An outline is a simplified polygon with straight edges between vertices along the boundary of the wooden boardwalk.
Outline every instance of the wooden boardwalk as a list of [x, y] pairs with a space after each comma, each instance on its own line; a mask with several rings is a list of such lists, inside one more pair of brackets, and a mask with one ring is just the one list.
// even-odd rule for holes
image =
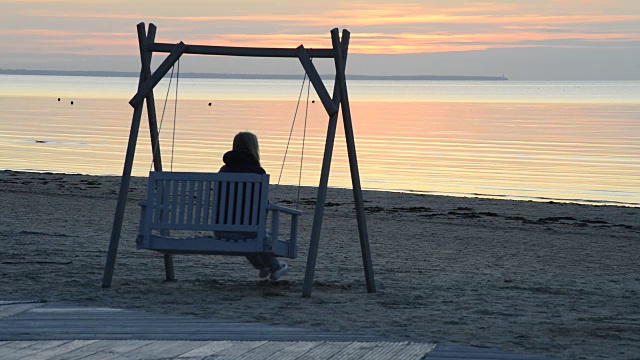
[[0, 301], [0, 359], [241, 359], [439, 359], [504, 359], [531, 360], [543, 358], [511, 354], [490, 349], [388, 339], [369, 335], [345, 334], [308, 329], [274, 326], [256, 323], [235, 323], [182, 316], [175, 316], [109, 308], [100, 308], [51, 303], [16, 301]]

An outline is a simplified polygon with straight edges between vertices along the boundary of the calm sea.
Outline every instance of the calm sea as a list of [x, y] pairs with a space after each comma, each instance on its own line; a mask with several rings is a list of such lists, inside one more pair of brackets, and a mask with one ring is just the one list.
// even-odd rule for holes
[[[640, 206], [640, 81], [555, 82], [383, 81], [349, 81], [349, 93], [363, 188], [425, 193], [517, 199], [570, 201]], [[158, 116], [162, 120], [161, 147], [165, 168], [177, 171], [216, 171], [236, 132], [248, 130], [256, 133], [260, 140], [263, 165], [272, 176], [272, 182], [278, 183], [290, 131], [294, 127], [280, 183], [318, 186], [328, 118], [312, 89], [308, 104], [306, 100], [307, 88], [302, 89], [302, 80], [229, 80], [180, 78], [176, 102], [175, 81], [164, 80], [155, 90]], [[128, 101], [137, 88], [137, 78], [26, 76], [0, 75], [0, 168], [5, 169], [121, 175], [132, 113]], [[351, 187], [342, 124], [339, 125], [330, 178], [330, 187]], [[134, 175], [145, 175], [152, 165], [147, 125], [142, 123], [134, 167]], [[294, 125], [294, 116], [301, 89], [302, 95]], [[301, 160], [303, 138], [305, 143], [302, 165]], [[326, 84], [331, 94], [332, 83]]]

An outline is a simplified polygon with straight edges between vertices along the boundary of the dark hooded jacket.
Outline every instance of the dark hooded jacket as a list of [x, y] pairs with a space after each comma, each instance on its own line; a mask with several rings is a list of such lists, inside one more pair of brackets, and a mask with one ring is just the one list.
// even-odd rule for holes
[[220, 168], [219, 172], [238, 173], [255, 173], [261, 175], [267, 173], [253, 158], [249, 153], [241, 151], [232, 150], [224, 154], [223, 159], [225, 164]]

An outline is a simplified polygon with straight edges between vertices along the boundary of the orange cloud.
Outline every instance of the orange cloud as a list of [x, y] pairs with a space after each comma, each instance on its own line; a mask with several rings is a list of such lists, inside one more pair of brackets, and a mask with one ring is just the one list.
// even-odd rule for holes
[[95, 32], [77, 32], [56, 30], [34, 29], [24, 29], [12, 30], [0, 29], [0, 35], [27, 36], [52, 37], [87, 37], [132, 37], [132, 33], [117, 33]]
[[20, 42], [19, 49], [28, 52], [37, 52], [43, 54], [53, 54], [57, 53], [66, 54], [87, 55], [91, 54], [102, 55], [132, 55], [137, 47], [137, 38], [130, 33], [79, 32], [53, 30], [31, 29], [22, 29], [18, 30], [0, 30], [0, 36], [9, 36], [20, 39], [29, 39]]
[[[368, 54], [397, 54], [479, 50], [508, 47], [541, 46], [547, 41], [549, 47], [562, 41], [568, 42], [589, 41], [593, 42], [640, 41], [640, 31], [629, 25], [640, 21], [640, 15], [619, 15], [624, 13], [606, 13], [595, 6], [584, 10], [573, 2], [542, 1], [538, 3], [498, 3], [484, 2], [468, 3], [458, 8], [444, 6], [407, 4], [341, 4], [334, 10], [327, 6], [325, 10], [304, 14], [281, 13], [275, 14], [265, 12], [249, 15], [228, 15], [221, 9], [219, 16], [190, 16], [144, 15], [134, 13], [100, 12], [72, 12], [54, 9], [24, 12], [23, 16], [47, 18], [47, 23], [61, 19], [104, 19], [106, 24], [112, 20], [139, 21], [143, 19], [168, 23], [160, 26], [157, 41], [170, 42], [184, 41], [188, 43], [229, 46], [293, 47], [303, 44], [307, 47], [326, 48], [331, 46], [328, 30], [338, 24], [353, 30], [350, 52]], [[131, 33], [113, 32], [91, 32], [25, 29], [21, 30], [0, 30], [0, 35], [17, 35], [29, 42], [28, 38], [46, 37], [53, 42], [78, 44], [89, 52], [90, 41], [113, 51], [122, 52], [121, 46], [129, 46], [128, 51], [132, 54], [137, 53], [136, 36], [132, 24]], [[229, 29], [238, 29], [252, 33], [229, 33]], [[186, 1], [192, 12], [195, 6], [193, 2]], [[56, 1], [52, 0], [31, 0], [36, 1]]]
[[[401, 54], [430, 52], [473, 51], [494, 48], [531, 46], [526, 42], [536, 42], [570, 40], [593, 41], [640, 40], [640, 34], [590, 34], [572, 33], [568, 34], [527, 32], [515, 32], [513, 33], [455, 34], [448, 33], [426, 34], [402, 33], [404, 34], [360, 33], [353, 34], [350, 46], [350, 53], [373, 54], [379, 54], [383, 48], [385, 54]], [[280, 47], [296, 47], [301, 44], [308, 48], [331, 48], [330, 40], [327, 35], [307, 34], [299, 34], [294, 36], [287, 34], [260, 35], [246, 34], [227, 34], [229, 35], [205, 36], [189, 39], [188, 43], [225, 46]]]
[[[640, 15], [555, 15], [551, 16], [534, 14], [526, 15], [516, 15], [502, 14], [492, 11], [486, 14], [462, 15], [455, 15], [444, 13], [439, 14], [421, 11], [421, 7], [398, 7], [394, 8], [337, 10], [328, 12], [324, 14], [302, 15], [264, 14], [258, 15], [212, 16], [174, 16], [113, 13], [69, 12], [59, 13], [48, 11], [35, 11], [24, 14], [29, 16], [40, 17], [67, 18], [132, 19], [137, 20], [149, 18], [155, 21], [161, 20], [182, 22], [209, 22], [224, 21], [246, 23], [260, 22], [267, 23], [275, 23], [286, 26], [316, 27], [321, 26], [329, 28], [336, 24], [348, 24], [352, 27], [357, 26], [408, 25], [433, 24], [499, 25], [510, 24], [516, 25], [529, 24], [551, 25], [556, 24], [597, 24], [640, 21]], [[450, 10], [454, 14], [462, 11]]]

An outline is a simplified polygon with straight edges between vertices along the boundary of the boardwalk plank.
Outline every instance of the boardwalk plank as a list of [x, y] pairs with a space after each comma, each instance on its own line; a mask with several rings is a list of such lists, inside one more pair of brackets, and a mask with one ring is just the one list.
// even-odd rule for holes
[[24, 345], [26, 345], [7, 354], [3, 355], [3, 359], [9, 360], [12, 359], [24, 359], [48, 349], [54, 348], [66, 343], [71, 342], [67, 340], [62, 341], [56, 340], [52, 341], [31, 341]]
[[128, 340], [119, 340], [113, 341], [105, 340], [101, 340], [70, 352], [50, 358], [47, 360], [79, 359], [89, 357], [92, 359], [101, 359], [128, 352], [143, 346], [151, 342], [152, 341]]
[[402, 342], [400, 343], [387, 344], [384, 348], [376, 349], [372, 349], [371, 354], [365, 354], [364, 358], [371, 359], [413, 359], [417, 360], [422, 359], [434, 349], [435, 345], [436, 344], [430, 343]]
[[40, 312], [44, 313], [51, 312], [51, 313], [58, 312], [121, 312], [125, 312], [130, 311], [125, 309], [108, 307], [82, 306], [75, 305], [55, 304], [49, 303], [44, 307], [37, 310], [34, 312]]
[[225, 358], [225, 359], [238, 357], [266, 343], [268, 341], [234, 341], [232, 346], [223, 349], [213, 354], [215, 358]]
[[278, 342], [270, 341], [249, 351], [232, 359], [253, 360], [263, 360], [273, 355], [283, 349], [293, 344], [293, 342], [278, 341]]
[[60, 345], [54, 348], [46, 349], [38, 353], [29, 355], [24, 357], [25, 359], [32, 360], [48, 360], [56, 356], [64, 356], [69, 353], [75, 350], [89, 345], [97, 341], [98, 340], [74, 340]]
[[206, 343], [203, 345], [179, 356], [178, 358], [195, 358], [211, 356], [220, 351], [234, 345], [235, 341], [212, 341]]
[[384, 359], [391, 359], [396, 358], [396, 354], [400, 352], [407, 346], [408, 342], [392, 342], [394, 343], [386, 342], [380, 342], [374, 344], [378, 345], [372, 348], [368, 352], [364, 354], [363, 358], [370, 359], [377, 359], [375, 360]]
[[364, 358], [364, 355], [370, 352], [371, 349], [379, 347], [381, 343], [363, 342], [353, 342], [330, 358], [333, 360], [338, 360], [359, 359]]
[[3, 358], [9, 354], [19, 349], [21, 349], [29, 346], [34, 342], [28, 341], [11, 341], [9, 342], [5, 342], [5, 344], [1, 347], [0, 348], [0, 358]]
[[7, 340], [41, 340], [56, 339], [81, 340], [102, 339], [107, 340], [128, 339], [163, 340], [236, 340], [255, 341], [259, 340], [282, 341], [344, 341], [345, 339], [361, 341], [381, 340], [376, 336], [349, 335], [332, 333], [321, 333], [304, 329], [290, 330], [286, 329], [280, 330], [269, 327], [264, 327], [257, 324], [240, 328], [218, 328], [215, 324], [192, 326], [182, 323], [167, 324], [163, 326], [147, 322], [142, 325], [132, 324], [107, 323], [95, 321], [87, 321], [82, 323], [59, 321], [54, 322], [26, 321], [4, 321], [0, 331], [0, 339]]
[[[85, 308], [77, 306], [54, 304], [47, 304], [40, 308], [25, 312], [5, 320], [0, 328], [0, 339], [7, 341], [14, 340], [89, 340], [96, 339], [105, 340], [130, 339], [153, 340], [230, 340], [253, 341], [265, 340], [270, 341], [343, 341], [345, 335], [310, 329], [274, 326], [256, 323], [237, 323], [225, 322], [209, 319], [183, 317], [109, 308]], [[349, 341], [379, 341], [384, 339], [377, 336], [365, 335], [349, 335]]]
[[4, 305], [0, 306], [0, 319], [8, 318], [9, 317], [18, 314], [43, 306], [43, 303], [27, 303], [23, 304], [16, 304]]
[[468, 359], [481, 360], [497, 359], [498, 360], [548, 360], [551, 358], [532, 355], [526, 355], [510, 353], [495, 349], [464, 346], [449, 344], [438, 344], [435, 348], [425, 359], [430, 360]]
[[324, 343], [323, 342], [315, 341], [316, 342], [304, 341], [297, 341], [267, 358], [265, 359], [274, 360], [293, 360], [301, 358], [304, 354], [308, 352], [312, 349]]
[[172, 358], [176, 358], [197, 348], [198, 348], [207, 343], [207, 341], [182, 341], [177, 344], [163, 351], [162, 356], [169, 356]]
[[156, 358], [170, 359], [175, 358], [181, 355], [201, 346], [204, 342], [188, 341], [153, 341], [148, 344], [128, 352], [119, 353], [110, 357], [103, 358], [104, 360], [119, 359], [158, 359]]
[[199, 322], [195, 321], [178, 321], [174, 320], [162, 321], [155, 321], [151, 319], [116, 319], [118, 318], [105, 319], [87, 318], [79, 320], [68, 318], [51, 319], [35, 318], [32, 319], [19, 317], [18, 318], [10, 319], [3, 321], [4, 324], [16, 326], [36, 326], [43, 323], [52, 327], [67, 327], [71, 325], [78, 327], [84, 327], [95, 324], [97, 322], [105, 322], [105, 326], [126, 326], [134, 328], [143, 327], [152, 327], [152, 325], [162, 327], [169, 327], [177, 323], [183, 325], [188, 329], [201, 329], [213, 325], [226, 331], [246, 331], [252, 329], [258, 328], [272, 332], [280, 333], [284, 332], [303, 331], [309, 333], [327, 334], [327, 332], [309, 329], [279, 327], [254, 323], [241, 324], [208, 322], [206, 321]]
[[298, 356], [293, 358], [287, 357], [287, 359], [295, 359], [322, 360], [329, 359], [336, 354], [348, 346], [351, 342], [323, 342], [305, 351], [298, 354], [293, 353]]

